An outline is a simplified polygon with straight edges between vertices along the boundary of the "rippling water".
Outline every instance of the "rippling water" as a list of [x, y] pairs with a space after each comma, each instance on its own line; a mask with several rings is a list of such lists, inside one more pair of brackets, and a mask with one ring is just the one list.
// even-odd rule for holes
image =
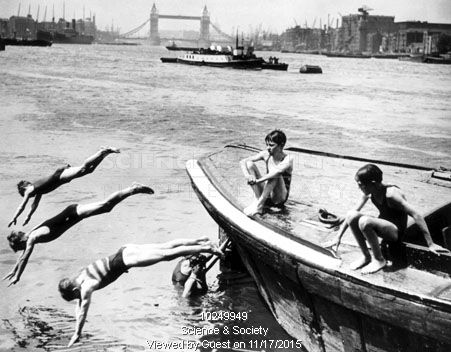
[[[66, 162], [76, 165], [103, 145], [113, 145], [122, 148], [122, 155], [108, 157], [94, 173], [64, 186], [44, 197], [27, 230], [74, 202], [86, 203], [97, 200], [136, 181], [150, 184], [157, 192], [153, 197], [142, 195], [131, 197], [116, 207], [112, 213], [85, 220], [54, 242], [36, 247], [21, 281], [12, 288], [2, 287], [0, 350], [64, 350], [74, 328], [73, 306], [60, 298], [56, 286], [62, 277], [76, 273], [80, 268], [101, 257], [112, 253], [125, 243], [161, 242], [176, 238], [204, 235], [216, 240], [217, 228], [191, 191], [184, 169], [185, 160], [232, 142], [260, 145], [265, 134], [276, 127], [287, 131], [288, 145], [403, 162], [451, 167], [451, 66], [427, 65], [391, 60], [344, 59], [294, 54], [262, 53], [265, 57], [277, 55], [282, 61], [290, 64], [288, 72], [217, 69], [160, 63], [159, 57], [175, 55], [162, 48], [146, 46], [55, 45], [50, 48], [9, 48], [0, 54], [0, 127], [1, 221], [6, 236], [6, 226], [20, 202], [15, 186], [19, 179], [36, 179]], [[200, 319], [199, 312], [222, 310], [249, 311], [249, 319], [242, 327], [263, 326], [269, 329], [268, 338], [288, 338], [272, 319], [252, 285], [241, 285], [222, 292], [215, 290], [216, 269], [209, 274], [208, 281], [213, 287], [205, 297], [186, 300], [171, 286], [170, 275], [176, 262], [164, 262], [148, 268], [134, 269], [106, 288], [95, 293], [81, 342], [72, 349], [77, 351], [118, 350], [149, 350], [148, 341], [164, 341], [196, 340], [196, 336], [182, 336], [182, 326], [223, 326]], [[11, 269], [17, 257], [2, 239], [0, 243], [0, 269], [3, 276]], [[299, 75], [299, 66], [315, 63], [323, 68], [323, 75]]]

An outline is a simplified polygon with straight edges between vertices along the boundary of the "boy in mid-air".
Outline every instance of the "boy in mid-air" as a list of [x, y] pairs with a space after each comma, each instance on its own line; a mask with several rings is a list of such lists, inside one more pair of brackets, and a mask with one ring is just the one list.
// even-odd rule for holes
[[68, 206], [60, 213], [37, 226], [27, 233], [19, 231], [12, 231], [7, 238], [12, 249], [16, 252], [21, 250], [23, 251], [12, 271], [2, 278], [10, 280], [10, 285], [16, 284], [19, 280], [33, 251], [35, 244], [40, 243], [46, 243], [54, 240], [58, 238], [65, 232], [79, 222], [89, 217], [110, 212], [117, 204], [130, 196], [137, 194], [152, 194], [155, 192], [149, 187], [135, 182], [132, 186], [112, 194], [105, 200], [98, 202], [86, 204], [73, 204]]
[[[396, 185], [386, 185], [382, 183], [383, 172], [375, 164], [367, 164], [359, 169], [355, 176], [355, 180], [364, 195], [356, 210], [348, 212], [345, 222], [341, 230], [335, 238], [324, 246], [331, 247], [335, 246], [337, 250], [345, 230], [349, 226], [358, 243], [363, 255], [349, 266], [353, 270], [361, 268], [362, 274], [370, 274], [378, 271], [386, 266], [386, 260], [383, 256], [378, 239], [380, 237], [389, 244], [403, 241], [404, 233], [407, 226], [408, 214], [414, 219], [423, 235], [430, 250], [436, 254], [449, 251], [433, 242], [424, 218], [407, 201], [404, 195]], [[370, 198], [380, 213], [378, 218], [363, 214], [360, 210]], [[372, 256], [368, 248], [366, 242], [371, 246]]]
[[181, 239], [159, 244], [145, 244], [141, 245], [133, 244], [127, 244], [122, 247], [114, 254], [96, 261], [80, 271], [77, 275], [70, 279], [66, 278], [62, 279], [59, 284], [59, 290], [62, 297], [67, 301], [78, 299], [79, 301], [76, 307], [76, 326], [75, 331], [67, 347], [72, 346], [80, 337], [82, 329], [86, 319], [88, 310], [91, 300], [92, 293], [96, 290], [103, 288], [113, 282], [121, 275], [133, 267], [144, 267], [153, 265], [161, 261], [169, 261], [182, 256], [193, 255], [201, 253], [209, 253], [221, 256], [223, 255], [220, 249], [209, 241], [207, 237], [203, 237], [195, 240]]
[[112, 153], [120, 153], [119, 149], [111, 147], [101, 147], [99, 151], [85, 160], [81, 166], [74, 167], [67, 165], [59, 168], [50, 175], [39, 179], [37, 181], [31, 182], [23, 180], [17, 184], [19, 194], [24, 198], [21, 204], [20, 204], [8, 226], [15, 225], [19, 216], [23, 211], [29, 199], [34, 197], [34, 199], [29, 212], [23, 224], [24, 226], [30, 221], [31, 217], [37, 208], [42, 197], [42, 195], [49, 193], [64, 184], [70, 182], [74, 179], [84, 176], [93, 172], [106, 156]]
[[[244, 159], [240, 161], [240, 165], [247, 182], [252, 188], [256, 199], [253, 203], [243, 210], [246, 215], [250, 216], [262, 213], [264, 206], [282, 207], [288, 198], [290, 187], [293, 168], [293, 158], [283, 150], [287, 140], [286, 136], [281, 130], [272, 130], [265, 138], [267, 148], [257, 154]], [[265, 173], [263, 176], [255, 163], [262, 160], [265, 164]]]

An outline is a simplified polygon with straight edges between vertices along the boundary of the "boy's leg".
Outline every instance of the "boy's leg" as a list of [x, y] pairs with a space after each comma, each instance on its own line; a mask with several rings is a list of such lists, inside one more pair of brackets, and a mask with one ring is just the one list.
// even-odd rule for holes
[[386, 261], [382, 254], [381, 248], [379, 243], [378, 236], [388, 241], [396, 241], [398, 237], [398, 231], [395, 225], [385, 220], [377, 218], [367, 217], [362, 217], [359, 222], [360, 229], [367, 240], [372, 250], [373, 256], [371, 262], [361, 269], [362, 274], [369, 274], [374, 273], [386, 266]]
[[202, 238], [194, 239], [177, 239], [163, 243], [155, 244], [153, 245], [157, 248], [164, 249], [168, 249], [175, 248], [181, 246], [199, 245], [209, 241], [209, 237], [200, 237]]
[[69, 180], [83, 176], [94, 171], [97, 166], [101, 163], [106, 156], [112, 153], [120, 153], [119, 149], [112, 147], [101, 147], [101, 149], [93, 155], [88, 158], [84, 161], [83, 165], [75, 167], [70, 167], [64, 170], [60, 176], [60, 179], [64, 181]]
[[282, 176], [277, 177], [266, 181], [263, 190], [257, 200], [257, 201], [252, 204], [244, 210], [246, 215], [254, 215], [258, 213], [262, 213], [265, 204], [267, 199], [270, 197], [274, 204], [278, 204], [282, 202], [286, 199], [287, 193], [283, 180]]
[[100, 202], [92, 203], [84, 205], [77, 205], [77, 213], [80, 217], [84, 218], [109, 212], [119, 203], [131, 195], [141, 193], [152, 194], [155, 192], [149, 187], [135, 182], [132, 186], [112, 194], [106, 199]]
[[[247, 170], [249, 174], [254, 176], [257, 179], [261, 178], [261, 174], [257, 166], [254, 162], [250, 161], [247, 161], [245, 165]], [[261, 196], [262, 192], [263, 192], [264, 186], [263, 184], [257, 184], [253, 185], [250, 185], [253, 190], [254, 194], [257, 199]]]
[[350, 269], [355, 270], [360, 268], [368, 264], [371, 260], [371, 256], [366, 244], [365, 238], [363, 234], [360, 229], [359, 224], [360, 218], [364, 215], [357, 211], [350, 211], [347, 215], [346, 220], [361, 250], [363, 255], [354, 261], [350, 265]]
[[168, 249], [159, 248], [153, 244], [137, 245], [127, 245], [123, 251], [123, 258], [124, 264], [128, 267], [141, 267], [153, 265], [161, 261], [169, 261], [182, 256], [197, 254], [203, 252], [221, 255], [223, 254], [216, 246], [207, 242], [201, 245], [180, 246], [173, 248], [166, 248]]

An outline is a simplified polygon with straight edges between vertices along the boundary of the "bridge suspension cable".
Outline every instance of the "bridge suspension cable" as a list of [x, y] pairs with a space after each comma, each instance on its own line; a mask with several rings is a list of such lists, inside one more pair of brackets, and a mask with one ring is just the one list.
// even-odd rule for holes
[[120, 35], [120, 38], [125, 38], [133, 35], [140, 31], [150, 20], [151, 19], [147, 19], [145, 22], [136, 28], [129, 31], [125, 33]]
[[233, 40], [234, 38], [221, 30], [220, 28], [211, 22], [210, 21], [210, 25], [220, 34], [230, 40]]

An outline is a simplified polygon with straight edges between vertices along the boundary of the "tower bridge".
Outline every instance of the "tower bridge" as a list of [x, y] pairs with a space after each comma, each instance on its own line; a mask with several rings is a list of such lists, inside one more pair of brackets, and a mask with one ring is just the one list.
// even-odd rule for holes
[[[234, 39], [233, 37], [223, 32], [215, 25], [210, 20], [210, 15], [205, 5], [203, 10], [201, 16], [175, 15], [161, 14], [160, 15], [154, 3], [151, 10], [149, 19], [138, 27], [120, 36], [123, 38], [127, 38], [133, 35], [145, 27], [148, 22], [150, 22], [150, 41], [151, 45], [160, 45], [162, 40], [182, 40], [193, 41], [193, 39], [175, 38], [161, 38], [159, 32], [159, 21], [163, 19], [166, 20], [180, 20], [199, 21], [200, 25], [199, 36], [197, 40], [198, 47], [209, 47], [212, 41], [223, 44], [229, 44], [233, 43]], [[210, 30], [210, 26], [213, 30], [211, 34]]]

